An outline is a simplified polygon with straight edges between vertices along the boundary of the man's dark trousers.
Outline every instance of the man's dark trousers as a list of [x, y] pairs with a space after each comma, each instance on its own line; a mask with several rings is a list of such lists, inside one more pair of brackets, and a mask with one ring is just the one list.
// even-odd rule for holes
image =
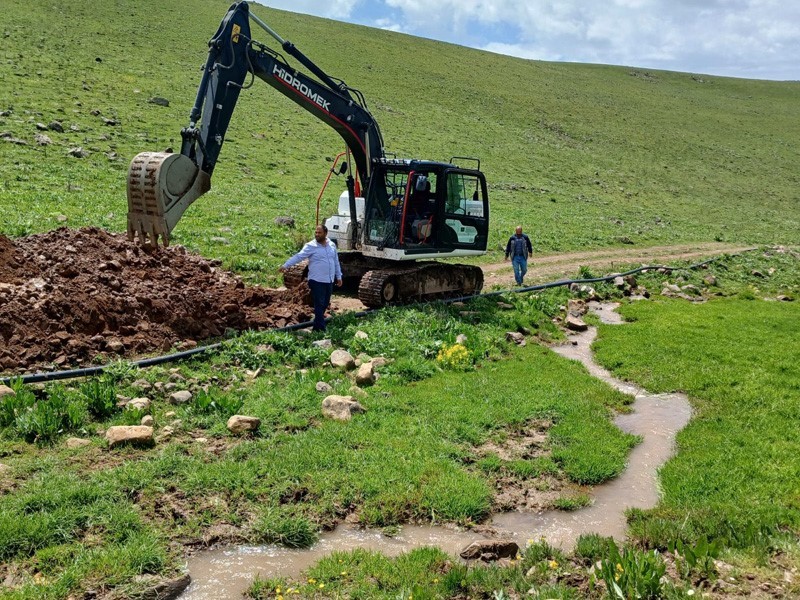
[[326, 329], [325, 316], [325, 311], [330, 303], [333, 287], [333, 283], [320, 282], [312, 280], [308, 280], [313, 300], [314, 308], [314, 313], [313, 330], [318, 331], [323, 331]]

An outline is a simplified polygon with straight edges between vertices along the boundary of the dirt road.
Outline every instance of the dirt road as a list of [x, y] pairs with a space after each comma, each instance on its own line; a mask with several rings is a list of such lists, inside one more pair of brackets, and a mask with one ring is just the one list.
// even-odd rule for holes
[[[749, 246], [713, 242], [642, 248], [635, 247], [625, 248], [613, 248], [567, 253], [535, 254], [529, 262], [529, 269], [525, 279], [526, 284], [533, 285], [537, 283], [575, 276], [581, 266], [591, 267], [593, 271], [602, 274], [622, 270], [622, 266], [646, 264], [668, 264], [688, 260], [700, 260], [728, 253], [730, 255], [753, 247]], [[484, 272], [484, 290], [514, 286], [514, 277], [510, 261], [481, 266]], [[334, 296], [333, 305], [335, 313], [350, 310], [361, 310], [365, 308], [357, 298], [342, 296]]]

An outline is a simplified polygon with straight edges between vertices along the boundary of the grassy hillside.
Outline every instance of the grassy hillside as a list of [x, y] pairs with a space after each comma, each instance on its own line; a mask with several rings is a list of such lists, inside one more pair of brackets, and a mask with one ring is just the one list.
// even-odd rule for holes
[[[453, 155], [479, 155], [491, 186], [493, 218], [490, 260], [499, 258], [498, 248], [513, 225], [522, 223], [532, 232], [540, 252], [632, 243], [646, 245], [714, 239], [750, 243], [794, 242], [800, 221], [799, 84], [732, 79], [617, 67], [531, 62], [388, 32], [258, 7], [254, 11], [333, 75], [362, 90], [384, 132], [388, 150], [402, 155], [446, 160]], [[6, 0], [0, 47], [0, 112], [0, 131], [29, 143], [25, 146], [0, 139], [0, 233], [18, 235], [51, 229], [65, 222], [70, 226], [97, 225], [122, 231], [126, 212], [125, 177], [129, 161], [138, 151], [177, 148], [196, 90], [209, 39], [229, 4], [207, 0], [155, 2], [68, 0], [57, 5]], [[240, 100], [214, 179], [214, 190], [190, 209], [175, 231], [175, 241], [222, 259], [244, 273], [270, 273], [297, 241], [271, 223], [277, 214], [295, 215], [305, 238], [313, 219], [315, 198], [331, 158], [344, 147], [335, 132], [259, 81]], [[46, 124], [61, 120], [66, 133], [45, 132], [55, 142], [50, 146], [35, 145], [36, 123]], [[69, 148], [82, 145], [91, 155], [81, 160], [66, 155]], [[171, 100], [168, 108], [146, 102], [153, 95]], [[329, 213], [341, 185], [328, 198]]]

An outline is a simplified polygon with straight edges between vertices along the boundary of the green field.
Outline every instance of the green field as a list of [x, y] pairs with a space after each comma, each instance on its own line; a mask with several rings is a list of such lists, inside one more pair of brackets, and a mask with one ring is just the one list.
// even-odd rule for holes
[[[119, 362], [102, 379], [36, 387], [14, 386], [18, 395], [0, 400], [0, 582], [0, 599], [78, 599], [92, 589], [104, 598], [138, 597], [153, 581], [180, 573], [187, 548], [223, 526], [220, 542], [277, 543], [300, 548], [346, 517], [387, 530], [410, 521], [475, 525], [488, 517], [498, 479], [536, 485], [556, 479], [567, 487], [554, 506], [576, 507], [589, 499], [586, 487], [619, 475], [636, 440], [610, 425], [614, 411], [627, 411], [628, 398], [591, 378], [585, 370], [552, 354], [544, 345], [563, 336], [556, 326], [570, 295], [562, 290], [503, 298], [514, 310], [484, 298], [464, 308], [439, 306], [391, 308], [361, 322], [345, 313], [329, 329], [334, 346], [391, 360], [361, 399], [369, 411], [345, 425], [322, 418], [316, 382], [327, 381], [336, 393], [350, 394], [352, 381], [328, 365], [326, 352], [312, 345], [313, 337], [249, 331], [204, 360], [141, 371]], [[453, 155], [479, 155], [491, 186], [492, 226], [489, 261], [499, 261], [505, 236], [519, 222], [532, 234], [537, 252], [711, 241], [796, 246], [800, 212], [800, 85], [614, 67], [526, 61], [392, 33], [258, 7], [254, 11], [332, 74], [363, 91], [391, 150], [402, 156], [448, 160]], [[678, 455], [661, 470], [662, 501], [655, 510], [630, 512], [630, 540], [620, 555], [598, 536], [586, 536], [569, 555], [536, 541], [512, 565], [468, 568], [429, 548], [392, 560], [362, 550], [326, 558], [308, 573], [314, 584], [291, 582], [305, 598], [370, 598], [600, 598], [615, 581], [625, 597], [685, 598], [714, 589], [721, 578], [743, 597], [770, 587], [775, 597], [798, 597], [800, 507], [798, 448], [798, 305], [776, 297], [800, 298], [799, 254], [783, 249], [724, 259], [705, 270], [639, 276], [657, 300], [621, 308], [632, 324], [601, 328], [597, 356], [616, 375], [655, 391], [683, 390], [689, 395], [696, 417], [678, 437]], [[65, 225], [125, 229], [127, 164], [138, 151], [176, 148], [195, 94], [206, 46], [228, 4], [208, 0], [155, 2], [69, 0], [57, 6], [5, 0], [0, 54], [0, 234], [21, 236]], [[317, 191], [342, 143], [331, 130], [258, 81], [240, 100], [210, 192], [189, 210], [174, 232], [174, 241], [225, 263], [250, 281], [275, 283], [275, 269], [309, 234]], [[111, 425], [140, 423], [142, 412], [118, 408], [116, 394], [132, 397], [147, 393], [158, 434], [155, 448], [108, 450], [103, 433]], [[509, 461], [481, 450], [487, 443], [502, 444], [533, 422], [549, 423], [545, 456]], [[709, 289], [705, 305], [658, 297], [666, 280]], [[233, 436], [224, 424], [234, 412], [259, 416], [263, 425], [256, 436]], [[193, 401], [176, 408], [154, 384], [192, 387]], [[251, 596], [276, 599], [289, 581], [256, 582]], [[53, 145], [36, 145], [37, 123], [62, 122], [65, 133], [45, 131]], [[505, 339], [506, 331], [526, 331], [529, 345], [519, 349]], [[294, 232], [272, 223], [279, 214], [297, 218]], [[66, 448], [70, 435], [89, 440], [87, 447]], [[596, 285], [602, 297], [620, 296], [612, 285]], [[90, 152], [84, 160], [66, 156], [77, 145]], [[147, 102], [154, 95], [169, 99], [169, 108]], [[592, 579], [588, 569], [599, 560], [604, 571]], [[663, 555], [672, 569], [662, 581]], [[325, 201], [331, 211], [338, 188]]]
[[[490, 185], [492, 208], [490, 261], [500, 258], [500, 246], [514, 225], [521, 222], [532, 234], [538, 251], [562, 251], [625, 244], [649, 245], [718, 240], [737, 243], [792, 243], [799, 227], [800, 83], [756, 81], [620, 67], [527, 61], [384, 31], [257, 7], [253, 10], [329, 72], [362, 91], [383, 131], [388, 150], [401, 156], [448, 160], [453, 155], [480, 157]], [[119, 232], [126, 224], [125, 176], [129, 161], [137, 152], [178, 147], [196, 91], [207, 45], [228, 5], [207, 0], [151, 2], [69, 0], [58, 7], [10, 0], [4, 3], [4, 36], [0, 42], [0, 112], [0, 131], [28, 142], [27, 147], [0, 140], [0, 233], [17, 236], [59, 227], [62, 214], [69, 226], [100, 225]], [[240, 99], [209, 193], [189, 210], [175, 231], [175, 240], [256, 279], [268, 278], [298, 240], [272, 223], [275, 215], [294, 215], [304, 239], [314, 219], [314, 202], [332, 158], [344, 148], [336, 133], [258, 80]], [[55, 143], [47, 148], [35, 145], [36, 123], [48, 124], [55, 119], [63, 123], [66, 133], [46, 132]], [[85, 160], [67, 156], [67, 150], [78, 145], [91, 152]], [[341, 179], [325, 200], [330, 213], [343, 184]], [[169, 108], [147, 102], [154, 95], [169, 99]], [[104, 125], [103, 118], [118, 120], [117, 126]]]

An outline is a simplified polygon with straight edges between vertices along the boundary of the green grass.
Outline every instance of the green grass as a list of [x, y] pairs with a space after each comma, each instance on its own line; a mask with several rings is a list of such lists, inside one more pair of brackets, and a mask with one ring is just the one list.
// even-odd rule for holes
[[[453, 155], [480, 156], [491, 187], [492, 218], [489, 260], [498, 261], [507, 234], [520, 222], [532, 233], [537, 251], [560, 251], [620, 245], [627, 242], [643, 245], [719, 240], [740, 243], [794, 242], [800, 218], [797, 200], [800, 124], [795, 117], [800, 84], [710, 77], [699, 80], [686, 73], [651, 71], [646, 78], [634, 68], [527, 61], [388, 32], [255, 6], [254, 11], [329, 72], [363, 91], [385, 135], [388, 150], [403, 156], [448, 160]], [[78, 0], [62, 3], [54, 20], [51, 6], [10, 0], [4, 4], [4, 36], [0, 42], [0, 110], [14, 109], [0, 119], [0, 130], [29, 141], [28, 147], [0, 141], [0, 233], [16, 236], [60, 227], [59, 215], [68, 216], [67, 226], [96, 225], [122, 232], [126, 224], [125, 176], [129, 160], [138, 152], [177, 146], [197, 89], [208, 42], [227, 6], [210, 0], [190, 0], [100, 3]], [[274, 281], [274, 270], [310, 231], [316, 197], [332, 158], [343, 146], [337, 134], [258, 80], [240, 99], [214, 178], [212, 192], [189, 209], [174, 233], [174, 241], [221, 260], [251, 280]], [[37, 124], [58, 119], [66, 126], [65, 134], [48, 132], [55, 144], [42, 148], [33, 143]], [[299, 231], [296, 235], [273, 224], [275, 215], [294, 215]], [[86, 160], [67, 157], [68, 148], [82, 145], [92, 153]], [[335, 181], [322, 213], [332, 212], [341, 187]], [[167, 97], [169, 108], [146, 102], [151, 96]], [[106, 116], [120, 120], [117, 127], [102, 124]]]
[[634, 322], [623, 327], [602, 326], [596, 348], [598, 360], [618, 376], [633, 381], [654, 392], [685, 391], [691, 399], [695, 412], [692, 422], [678, 436], [678, 455], [661, 470], [662, 501], [656, 510], [633, 514], [632, 534], [653, 546], [665, 548], [669, 540], [697, 541], [700, 537], [723, 541], [726, 545], [748, 547], [759, 543], [763, 536], [800, 531], [800, 504], [798, 500], [800, 472], [800, 368], [796, 359], [800, 352], [797, 332], [800, 304], [758, 300], [721, 299], [699, 305], [673, 301], [637, 303], [622, 307], [622, 313]]
[[[0, 454], [13, 454], [15, 487], [0, 497], [0, 559], [14, 566], [24, 583], [13, 592], [15, 598], [38, 598], [43, 592], [60, 599], [99, 580], [110, 586], [131, 586], [134, 574], [171, 574], [181, 566], [173, 548], [201, 536], [212, 524], [232, 524], [249, 542], [305, 547], [315, 542], [320, 528], [335, 524], [352, 511], [365, 526], [390, 527], [411, 521], [475, 524], [489, 517], [496, 476], [477, 465], [477, 447], [498, 436], [521, 430], [531, 420], [551, 422], [552, 457], [529, 464], [519, 460], [508, 467], [520, 477], [534, 478], [544, 472], [580, 483], [598, 483], [621, 472], [636, 437], [621, 433], [610, 422], [611, 409], [622, 410], [629, 399], [590, 377], [583, 368], [535, 344], [513, 351], [503, 332], [522, 324], [547, 339], [555, 335], [549, 310], [563, 301], [563, 290], [539, 296], [506, 298], [518, 304], [518, 311], [501, 310], [494, 300], [481, 300], [468, 307], [479, 315], [463, 318], [456, 307], [439, 305], [388, 310], [358, 324], [349, 316], [334, 321], [329, 332], [334, 341], [352, 351], [405, 357], [381, 369], [384, 375], [362, 401], [369, 411], [346, 424], [322, 419], [316, 381], [327, 380], [339, 393], [348, 393], [351, 380], [326, 365], [327, 356], [311, 346], [312, 339], [273, 333], [253, 333], [228, 343], [229, 349], [211, 360], [183, 364], [175, 374], [158, 368], [141, 374], [119, 366], [105, 382], [83, 384], [77, 389], [51, 385], [37, 401], [20, 390], [22, 411], [31, 401], [47, 407], [53, 398], [103, 398], [113, 392], [135, 395], [130, 382], [141, 377], [160, 382], [173, 375], [191, 378], [210, 389], [187, 405], [175, 408], [155, 393], [152, 413], [159, 428], [171, 422], [166, 412], [176, 412], [178, 435], [150, 450], [128, 448], [107, 452], [99, 439], [90, 448], [74, 451], [62, 447], [65, 430], [49, 440], [51, 445], [26, 443], [18, 427], [16, 406], [0, 435]], [[437, 360], [439, 346], [452, 344], [457, 334], [466, 332], [471, 368], [451, 368]], [[226, 432], [225, 423], [231, 406], [263, 420], [257, 436], [236, 438]], [[101, 411], [84, 414], [83, 435], [88, 437], [125, 417], [128, 411], [108, 416]], [[222, 392], [248, 368], [264, 367], [264, 377]], [[224, 444], [225, 452], [216, 453], [193, 441], [188, 432]], [[41, 579], [44, 561], [55, 574]], [[365, 340], [354, 337], [359, 328], [369, 335]], [[257, 349], [271, 343], [274, 353]]]

